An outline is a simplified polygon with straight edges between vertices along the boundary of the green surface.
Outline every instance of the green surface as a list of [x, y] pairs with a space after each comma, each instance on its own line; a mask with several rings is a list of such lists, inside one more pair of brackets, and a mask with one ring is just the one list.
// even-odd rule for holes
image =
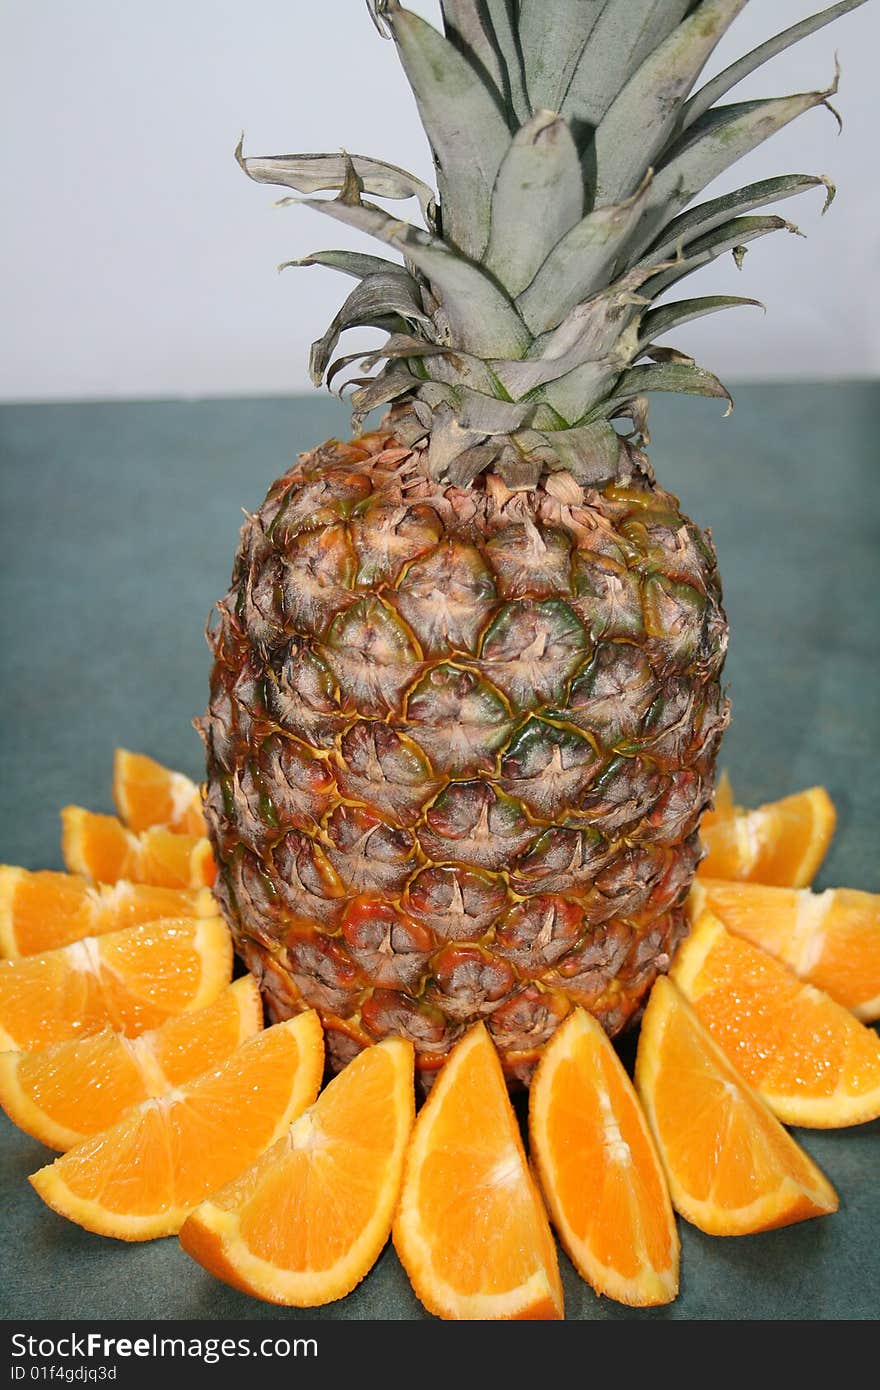
[[[3, 822], [0, 859], [34, 868], [60, 868], [58, 808], [70, 801], [108, 812], [112, 751], [117, 744], [144, 751], [198, 778], [202, 749], [189, 723], [205, 702], [210, 658], [201, 633], [211, 605], [226, 589], [242, 506], [253, 508], [296, 453], [334, 432], [347, 434], [347, 413], [326, 396], [295, 400], [5, 407], [0, 412]], [[654, 469], [700, 523], [711, 527], [719, 553], [733, 635], [727, 669], [735, 711], [722, 755], [741, 801], [755, 804], [821, 781], [840, 809], [839, 830], [818, 883], [880, 891], [876, 651], [880, 634], [880, 482], [875, 431], [880, 389], [871, 383], [739, 387], [734, 415], [723, 421], [718, 404], [658, 399], [652, 411]], [[880, 1282], [880, 1124], [848, 1131], [797, 1134], [841, 1192], [841, 1211], [833, 1217], [758, 1237], [714, 1241], [682, 1222], [682, 1295], [670, 1309], [639, 1313], [596, 1298], [563, 1260], [569, 1318], [874, 1319]], [[3, 1318], [297, 1318], [219, 1285], [189, 1261], [172, 1239], [133, 1247], [87, 1234], [44, 1207], [25, 1179], [52, 1156], [0, 1118], [0, 1249], [4, 1270], [0, 1306]], [[302, 1316], [359, 1319], [413, 1319], [423, 1315], [390, 1248], [358, 1290], [338, 1306]]]

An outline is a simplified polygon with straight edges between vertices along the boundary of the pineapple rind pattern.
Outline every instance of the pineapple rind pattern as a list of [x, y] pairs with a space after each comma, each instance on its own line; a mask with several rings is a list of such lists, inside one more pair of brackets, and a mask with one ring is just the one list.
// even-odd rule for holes
[[[212, 635], [215, 659], [210, 707], [200, 722], [210, 767], [206, 813], [220, 868], [216, 890], [247, 964], [259, 975], [273, 1019], [315, 1006], [324, 1019], [335, 1065], [390, 1031], [410, 1037], [429, 1077], [470, 1022], [485, 1019], [511, 1077], [527, 1081], [542, 1045], [574, 1004], [585, 1005], [614, 1033], [633, 1018], [684, 929], [683, 903], [698, 856], [697, 826], [712, 793], [712, 768], [728, 711], [718, 683], [727, 641], [713, 548], [672, 498], [636, 469], [628, 481], [563, 504], [545, 490], [489, 495], [411, 477], [412, 449], [399, 444], [391, 417], [385, 428], [349, 443], [330, 442], [300, 459], [245, 522], [233, 579]], [[279, 581], [294, 553], [303, 587]], [[674, 598], [658, 603], [651, 587], [662, 582]], [[594, 569], [615, 582], [584, 581]]]

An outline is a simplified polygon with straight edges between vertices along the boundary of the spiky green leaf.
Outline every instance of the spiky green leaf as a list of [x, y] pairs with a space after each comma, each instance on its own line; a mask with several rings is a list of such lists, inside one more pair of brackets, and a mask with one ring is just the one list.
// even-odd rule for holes
[[501, 57], [507, 80], [507, 93], [511, 124], [514, 129], [525, 122], [531, 113], [526, 89], [521, 50], [517, 34], [514, 13], [515, 0], [483, 0], [483, 5], [496, 45]]
[[546, 109], [559, 112], [578, 60], [603, 7], [604, 0], [555, 0], [550, 14], [545, 0], [518, 0], [518, 29], [526, 76], [526, 85], [532, 110]]
[[681, 100], [687, 95], [711, 52], [747, 0], [704, 0], [644, 61], [611, 104], [596, 130], [588, 161], [594, 171], [596, 203], [616, 202], [630, 195], [664, 147], [675, 124]]
[[491, 22], [481, 0], [441, 0], [441, 8], [446, 36], [480, 74], [500, 106], [506, 108], [508, 85], [501, 54], [496, 43]]
[[691, 7], [691, 0], [606, 0], [578, 60], [561, 107], [562, 114], [580, 124], [591, 127], [597, 126], [613, 100], [652, 50], [676, 28]]
[[580, 221], [554, 247], [527, 288], [516, 298], [517, 307], [533, 332], [539, 333], [555, 327], [570, 309], [607, 281], [608, 273], [618, 257], [619, 252], [637, 226], [649, 193], [649, 184], [647, 180], [632, 198], [596, 209]]
[[695, 206], [682, 213], [665, 226], [659, 238], [651, 248], [650, 255], [659, 260], [675, 253], [677, 247], [689, 242], [738, 216], [809, 190], [822, 187], [826, 194], [825, 211], [834, 197], [834, 187], [826, 177], [791, 174], [760, 181], [730, 193]]
[[310, 372], [315, 385], [320, 383], [341, 333], [352, 327], [368, 325], [387, 328], [395, 324], [396, 316], [431, 327], [431, 321], [424, 312], [416, 283], [401, 266], [368, 276], [351, 292], [323, 336], [313, 344], [310, 361]]
[[642, 316], [639, 326], [639, 347], [643, 350], [657, 338], [683, 324], [713, 313], [736, 307], [764, 307], [759, 300], [735, 296], [715, 295], [668, 303], [649, 311]]
[[514, 297], [529, 284], [553, 247], [583, 216], [583, 189], [579, 155], [566, 122], [549, 111], [540, 111], [517, 132], [500, 167], [492, 195], [490, 235], [484, 263]]
[[436, 160], [444, 238], [473, 260], [480, 260], [488, 240], [491, 192], [502, 160], [510, 142], [509, 125], [473, 67], [457, 49], [426, 21], [394, 2], [382, 12], [397, 45], [404, 70], [414, 94], [421, 119]]
[[382, 257], [353, 251], [333, 249], [311, 253], [303, 258], [284, 263], [280, 268], [295, 267], [306, 267], [317, 265], [335, 269], [361, 280], [369, 276], [395, 269], [403, 269], [399, 264]]
[[241, 140], [236, 150], [236, 158], [246, 174], [257, 182], [291, 188], [305, 194], [323, 191], [338, 191], [343, 188], [352, 165], [365, 191], [375, 196], [397, 199], [417, 198], [427, 223], [431, 227], [435, 212], [435, 192], [420, 179], [395, 165], [360, 155], [315, 153], [265, 157], [243, 156]]
[[730, 393], [713, 373], [699, 367], [681, 363], [666, 362], [655, 364], [635, 366], [624, 372], [614, 386], [613, 393], [597, 407], [597, 416], [606, 417], [633, 397], [656, 391], [693, 394], [724, 399], [728, 400], [728, 414], [733, 402]]
[[687, 129], [706, 111], [749, 75], [765, 63], [797, 42], [863, 4], [866, 0], [840, 0], [842, 1], [793, 25], [768, 40], [726, 68], [702, 87], [685, 105], [681, 114], [680, 129]]
[[657, 273], [646, 285], [646, 291], [653, 300], [671, 286], [727, 252], [734, 252], [756, 238], [781, 230], [796, 232], [797, 228], [783, 218], [776, 216], [735, 218], [715, 228], [704, 236], [696, 238], [684, 247], [681, 258], [670, 268]]
[[639, 227], [638, 247], [649, 245], [658, 235], [662, 224], [673, 214], [684, 208], [705, 186], [735, 162], [806, 111], [826, 103], [834, 88], [826, 90], [723, 106], [707, 112], [695, 122], [671, 151], [655, 175]]
[[392, 217], [383, 210], [368, 204], [353, 204], [338, 200], [304, 199], [305, 205], [374, 236], [399, 249], [415, 267], [427, 277], [442, 305], [451, 340], [466, 345], [474, 353], [489, 356], [518, 356], [526, 350], [531, 340], [525, 325], [509, 299], [479, 268], [455, 253], [441, 241], [420, 229]]

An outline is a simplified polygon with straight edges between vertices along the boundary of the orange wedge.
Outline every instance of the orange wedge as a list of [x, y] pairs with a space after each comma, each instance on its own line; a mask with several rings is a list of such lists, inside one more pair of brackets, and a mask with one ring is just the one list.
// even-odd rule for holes
[[636, 1083], [666, 1169], [673, 1205], [684, 1218], [710, 1235], [733, 1236], [769, 1230], [837, 1210], [837, 1195], [817, 1166], [781, 1125], [761, 1099], [743, 1081], [707, 1033], [675, 985], [661, 975], [654, 984], [641, 1025], [635, 1072]]
[[0, 1050], [38, 1050], [71, 1037], [85, 1037], [108, 1027], [132, 1037], [162, 1024], [169, 1016], [202, 1008], [212, 1001], [230, 981], [233, 963], [232, 942], [227, 926], [220, 917], [162, 919], [79, 941], [46, 953], [0, 963]]
[[244, 1042], [219, 1066], [171, 1092], [133, 1107], [112, 1127], [84, 1141], [29, 1178], [44, 1202], [62, 1215], [93, 1232], [136, 1242], [176, 1233], [192, 1209], [256, 1160], [317, 1097], [323, 1066], [323, 1032], [317, 1015], [311, 1011], [269, 1028]]
[[827, 791], [821, 787], [816, 787], [748, 811], [737, 810], [732, 814], [703, 820], [700, 834], [707, 852], [699, 871], [700, 876], [751, 881], [774, 885], [801, 888], [809, 885], [823, 860], [835, 828], [836, 812]]
[[723, 770], [718, 779], [711, 808], [704, 812], [701, 821], [701, 830], [704, 831], [708, 826], [716, 821], [730, 818], [738, 809], [734, 803], [732, 785], [727, 771]]
[[716, 916], [705, 911], [677, 951], [670, 974], [711, 1035], [747, 1082], [758, 1091], [777, 1116], [787, 1124], [831, 1129], [861, 1123], [880, 1116], [880, 1037], [856, 1019], [854, 1015], [813, 986], [804, 983], [776, 959], [744, 939], [728, 932]]
[[372, 1267], [390, 1236], [392, 1217], [400, 1189], [405, 1151], [414, 1118], [414, 1056], [411, 1044], [395, 1037], [363, 1050], [329, 1084], [316, 1101], [255, 1164], [197, 1208], [181, 1228], [180, 1239], [185, 1250], [211, 1274], [245, 1292], [274, 1303], [300, 1307], [323, 1305], [347, 1295]]
[[775, 956], [803, 980], [815, 985], [866, 1023], [880, 1019], [880, 895], [845, 889], [828, 889], [824, 893], [705, 878], [694, 884], [689, 903], [692, 920], [696, 920], [704, 909], [710, 909], [728, 929]]
[[428, 1311], [447, 1319], [555, 1319], [563, 1317], [563, 1295], [554, 1241], [537, 1186], [529, 1167], [495, 1047], [482, 1022], [472, 1026], [450, 1054], [416, 1120], [407, 1157], [403, 1187], [393, 1229], [394, 1245], [417, 1295]]
[[30, 871], [17, 867], [0, 865], [0, 957], [11, 959], [57, 948], [86, 936], [93, 936], [163, 917], [217, 915], [217, 904], [208, 888], [192, 891], [133, 884], [122, 879], [115, 883], [94, 885], [79, 875], [49, 871]]
[[138, 835], [129, 830], [115, 817], [94, 813], [76, 806], [67, 806], [62, 811], [62, 853], [67, 869], [92, 881], [111, 884], [125, 878], [136, 883], [180, 889], [196, 889], [213, 884], [215, 868], [211, 847], [207, 838], [173, 832], [161, 827], [147, 829]]
[[0, 1054], [0, 1104], [17, 1126], [47, 1146], [63, 1151], [115, 1123], [128, 1107], [163, 1094], [223, 1061], [237, 1046], [262, 1028], [262, 1007], [255, 977], [246, 975], [222, 991], [214, 1002], [202, 1009], [170, 1018], [159, 1028], [131, 1039], [107, 1029], [91, 1036], [61, 1042], [35, 1053], [7, 1051]]
[[593, 1017], [579, 1007], [565, 1020], [545, 1049], [529, 1090], [529, 1144], [548, 1208], [559, 1238], [577, 1270], [600, 1293], [634, 1307], [672, 1302], [678, 1292], [679, 1242], [665, 1175], [637, 1095], [605, 1031]]
[[113, 798], [120, 817], [131, 830], [139, 832], [154, 826], [164, 826], [168, 829], [200, 837], [206, 834], [200, 791], [197, 785], [184, 775], [170, 769], [146, 756], [120, 748], [115, 751], [113, 767]]

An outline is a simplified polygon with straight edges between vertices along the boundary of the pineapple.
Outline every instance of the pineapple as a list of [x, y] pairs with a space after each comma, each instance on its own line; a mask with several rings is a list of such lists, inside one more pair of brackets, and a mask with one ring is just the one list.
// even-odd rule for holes
[[[755, 301], [720, 295], [655, 303], [667, 290], [707, 263], [789, 223], [763, 208], [812, 188], [834, 193], [826, 178], [785, 174], [691, 206], [703, 186], [800, 113], [828, 104], [835, 89], [719, 106], [740, 80], [781, 50], [862, 2], [840, 3], [791, 27], [698, 88], [699, 72], [747, 0], [443, 0], [444, 35], [394, 0], [369, 0], [375, 26], [395, 43], [434, 154], [439, 194], [397, 166], [347, 153], [237, 158], [251, 179], [293, 189], [311, 209], [373, 235], [401, 259], [326, 249], [300, 263], [337, 268], [358, 281], [310, 357], [313, 380], [333, 382], [355, 359], [334, 356], [342, 332], [367, 323], [389, 334], [350, 385], [357, 427], [376, 406], [388, 407], [380, 427], [302, 455], [243, 525], [230, 591], [216, 608], [210, 705], [198, 723], [207, 751], [206, 815], [218, 865], [217, 894], [245, 962], [258, 976], [273, 1020], [313, 1007], [322, 1015], [334, 1066], [389, 1033], [412, 1039], [425, 1084], [469, 1024], [484, 1019], [510, 1078], [527, 1083], [542, 1047], [575, 1004], [585, 1006], [612, 1036], [634, 1018], [686, 929], [684, 902], [700, 855], [699, 818], [712, 799], [716, 753], [729, 713], [720, 683], [728, 634], [712, 542], [655, 481], [647, 456], [647, 393], [675, 391], [730, 399], [717, 377], [658, 340], [691, 318]], [[397, 219], [373, 199], [416, 199], [424, 226]]]

